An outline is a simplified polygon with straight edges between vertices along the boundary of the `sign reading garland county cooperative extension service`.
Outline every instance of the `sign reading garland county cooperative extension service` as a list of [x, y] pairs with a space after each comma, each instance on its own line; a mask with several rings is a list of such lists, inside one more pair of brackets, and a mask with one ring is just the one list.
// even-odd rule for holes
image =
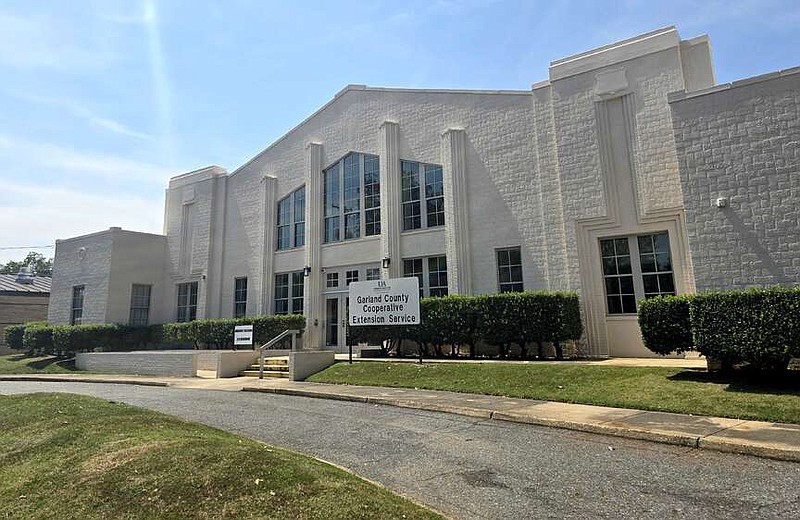
[[349, 284], [349, 325], [354, 326], [387, 325], [414, 325], [420, 323], [419, 293], [419, 279], [414, 277], [355, 282]]

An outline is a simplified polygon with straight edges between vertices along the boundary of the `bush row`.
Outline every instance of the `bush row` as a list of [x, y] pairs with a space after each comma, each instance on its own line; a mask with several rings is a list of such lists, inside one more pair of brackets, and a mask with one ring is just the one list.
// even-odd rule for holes
[[645, 345], [651, 350], [662, 355], [694, 349], [708, 358], [716, 360], [725, 368], [745, 363], [752, 368], [767, 370], [781, 370], [786, 368], [793, 357], [800, 357], [800, 288], [773, 288], [724, 292], [675, 297], [662, 297], [645, 300], [640, 306], [639, 321]]
[[485, 343], [498, 346], [501, 357], [507, 357], [512, 345], [516, 345], [522, 358], [528, 357], [528, 348], [535, 345], [538, 357], [543, 357], [544, 343], [551, 343], [555, 346], [557, 357], [564, 357], [560, 342], [579, 339], [583, 332], [577, 294], [569, 293], [526, 292], [479, 296], [454, 295], [440, 298], [423, 298], [420, 303], [421, 324], [410, 326], [354, 326], [350, 328], [350, 342], [384, 345], [385, 349], [396, 348], [404, 339], [417, 342], [421, 351], [430, 346], [438, 355], [442, 355], [442, 348], [446, 346], [466, 347], [471, 357], [475, 357], [478, 343]]
[[265, 343], [279, 334], [286, 330], [298, 330], [302, 331], [305, 327], [305, 316], [297, 314], [279, 315], [257, 316], [234, 319], [207, 319], [181, 323], [170, 323], [162, 325], [163, 337], [164, 342], [176, 342], [191, 343], [197, 348], [203, 346], [222, 349], [233, 347], [233, 334], [235, 325], [253, 325], [254, 346], [258, 346]]
[[228, 348], [233, 346], [233, 331], [235, 325], [254, 324], [254, 341], [256, 345], [262, 344], [288, 329], [303, 330], [306, 321], [302, 315], [277, 316], [262, 316], [233, 319], [200, 320], [184, 323], [172, 323], [139, 327], [116, 324], [93, 324], [69, 326], [50, 326], [43, 322], [33, 322], [6, 329], [6, 341], [11, 348], [26, 350], [30, 354], [70, 355], [75, 353], [101, 349], [107, 351], [127, 351], [159, 344], [191, 344], [196, 348]]

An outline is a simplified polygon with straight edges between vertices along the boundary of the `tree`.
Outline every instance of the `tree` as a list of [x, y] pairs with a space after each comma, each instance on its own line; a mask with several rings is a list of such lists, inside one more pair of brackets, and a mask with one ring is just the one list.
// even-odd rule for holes
[[28, 253], [26, 257], [21, 261], [10, 261], [5, 264], [0, 264], [0, 274], [16, 274], [24, 267], [30, 267], [37, 276], [52, 276], [53, 258], [46, 259], [41, 253], [33, 252]]

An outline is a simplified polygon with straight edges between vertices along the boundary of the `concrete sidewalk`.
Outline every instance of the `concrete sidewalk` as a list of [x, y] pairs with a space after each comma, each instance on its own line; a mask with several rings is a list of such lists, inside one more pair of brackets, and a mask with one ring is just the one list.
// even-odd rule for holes
[[478, 418], [533, 424], [608, 435], [800, 462], [800, 425], [796, 425], [605, 407], [437, 391], [295, 382], [284, 379], [258, 379], [242, 377], [225, 379], [211, 379], [84, 374], [65, 374], [61, 375], [0, 375], [0, 381], [61, 381], [129, 384], [215, 390], [259, 392], [359, 402], [458, 414]]

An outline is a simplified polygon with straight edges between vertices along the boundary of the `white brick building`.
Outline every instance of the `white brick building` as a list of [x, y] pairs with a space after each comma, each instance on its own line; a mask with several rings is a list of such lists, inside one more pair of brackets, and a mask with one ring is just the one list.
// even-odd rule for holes
[[[390, 89], [350, 85], [302, 123], [233, 172], [214, 166], [171, 178], [166, 196], [164, 236], [133, 233], [117, 229], [57, 242], [50, 322], [76, 321], [161, 322], [205, 317], [302, 312], [308, 317], [307, 344], [334, 348], [344, 345], [347, 282], [378, 277], [420, 276], [424, 295], [493, 293], [503, 290], [571, 290], [581, 294], [586, 330], [583, 353], [596, 356], [648, 356], [641, 344], [635, 313], [636, 301], [653, 294], [690, 293], [700, 289], [800, 283], [798, 136], [799, 71], [790, 71], [741, 86], [715, 87], [709, 40], [705, 36], [681, 41], [675, 28], [666, 28], [551, 63], [549, 80], [535, 84], [531, 91], [473, 91]], [[728, 205], [722, 213], [715, 200], [727, 197]]]

